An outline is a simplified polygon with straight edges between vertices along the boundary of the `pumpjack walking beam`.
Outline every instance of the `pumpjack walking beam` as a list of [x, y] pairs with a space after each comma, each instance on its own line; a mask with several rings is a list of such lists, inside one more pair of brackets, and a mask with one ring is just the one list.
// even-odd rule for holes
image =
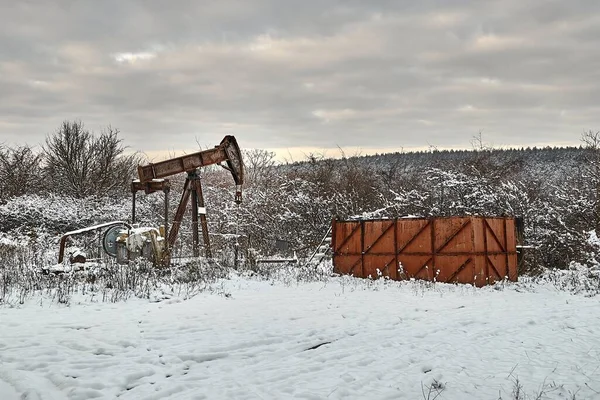
[[210, 165], [226, 162], [225, 168], [230, 171], [236, 184], [236, 189], [235, 202], [241, 203], [242, 187], [244, 176], [244, 169], [241, 151], [234, 136], [228, 135], [223, 139], [219, 145], [214, 148], [191, 154], [156, 163], [149, 164], [145, 166], [138, 166], [138, 175], [141, 182], [144, 183], [153, 179], [162, 178], [184, 172], [191, 172], [199, 168]]

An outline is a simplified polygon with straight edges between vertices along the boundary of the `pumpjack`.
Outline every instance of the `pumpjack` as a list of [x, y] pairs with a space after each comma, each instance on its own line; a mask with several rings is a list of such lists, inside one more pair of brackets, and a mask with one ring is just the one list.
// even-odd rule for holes
[[[199, 224], [202, 232], [205, 257], [211, 258], [212, 254], [200, 174], [200, 168], [212, 165], [220, 165], [231, 173], [236, 186], [234, 201], [239, 204], [242, 200], [242, 186], [244, 182], [244, 166], [241, 152], [235, 137], [228, 135], [214, 148], [155, 163], [137, 166], [138, 179], [132, 181], [132, 207], [131, 224], [123, 221], [114, 221], [65, 233], [61, 238], [58, 263], [63, 264], [67, 241], [71, 236], [97, 231], [105, 230], [102, 235], [102, 248], [106, 254], [117, 259], [117, 262], [122, 263], [141, 257], [151, 260], [157, 265], [166, 266], [171, 263], [171, 251], [176, 242], [186, 209], [191, 197], [192, 236], [193, 242], [193, 257], [199, 257]], [[136, 226], [136, 194], [139, 190], [148, 194], [160, 191], [164, 192], [164, 224], [158, 228]], [[182, 173], [187, 174], [180, 200], [170, 230], [168, 226], [168, 197], [171, 187], [168, 177]], [[82, 263], [87, 261], [83, 251], [75, 251], [70, 253], [70, 262], [75, 263]]]

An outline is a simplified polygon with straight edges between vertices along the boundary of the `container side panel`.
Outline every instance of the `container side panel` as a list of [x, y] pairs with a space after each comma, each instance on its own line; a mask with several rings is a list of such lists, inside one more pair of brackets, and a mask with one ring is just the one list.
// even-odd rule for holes
[[381, 221], [366, 221], [364, 227], [365, 231], [364, 242], [365, 247], [364, 250], [365, 252], [381, 254], [394, 254], [394, 220], [383, 220]]
[[431, 244], [431, 225], [427, 219], [399, 219], [397, 226], [397, 234], [398, 248], [401, 253], [420, 253], [431, 254], [433, 250]]
[[467, 279], [462, 283], [469, 283], [474, 285], [478, 287], [482, 287], [486, 285], [488, 280], [487, 271], [489, 267], [486, 263], [486, 255], [476, 255], [472, 257], [473, 259], [474, 270], [473, 270], [472, 274], [468, 280]]
[[506, 252], [506, 239], [504, 233], [504, 218], [485, 218], [487, 223], [486, 228], [487, 250], [492, 253], [499, 252]]
[[508, 257], [508, 276], [509, 280], [514, 281], [518, 281], [518, 258], [516, 253], [517, 249], [517, 243], [516, 220], [513, 218], [508, 218], [506, 222], [506, 232]]
[[492, 283], [497, 282], [509, 277], [509, 266], [507, 263], [507, 259], [506, 254], [488, 254], [489, 272], [489, 284], [494, 284]]
[[436, 223], [436, 243], [439, 254], [466, 253], [472, 252], [473, 245], [472, 230], [471, 232], [472, 226], [469, 219], [462, 220], [459, 224], [450, 219], [443, 219], [444, 224]]
[[509, 280], [512, 281], [516, 282], [518, 279], [518, 268], [517, 255], [515, 254], [509, 254], [508, 258], [509, 262], [508, 261]]
[[360, 221], [336, 221], [334, 232], [335, 237], [334, 272], [365, 278], [383, 276], [398, 280], [411, 278], [472, 284], [478, 286], [494, 283], [507, 277], [516, 282], [517, 275], [516, 237], [514, 219], [509, 218], [459, 217], [419, 219], [379, 220], [362, 221], [362, 230]]
[[509, 218], [506, 221], [506, 229], [507, 247], [507, 251], [510, 252], [516, 252], [517, 239], [516, 234], [515, 219]]
[[486, 237], [484, 237], [486, 230], [484, 227], [483, 219], [478, 217], [473, 217], [471, 221], [471, 226], [473, 245], [473, 252], [478, 253], [483, 253], [485, 250], [485, 244]]
[[341, 255], [334, 257], [334, 272], [338, 274], [355, 276], [358, 277], [364, 277], [362, 271], [361, 256], [351, 256]]
[[384, 276], [388, 277], [391, 279], [397, 279], [397, 268], [395, 264], [395, 257], [392, 253], [392, 255], [364, 255], [364, 277], [369, 277], [373, 279]]
[[402, 254], [398, 257], [399, 261], [400, 277], [406, 279], [412, 279], [410, 278], [430, 280], [433, 278], [433, 272], [431, 266], [431, 256], [406, 255]]
[[353, 221], [349, 222], [345, 221], [340, 222], [336, 222], [335, 236], [335, 243], [338, 248], [333, 250], [337, 253], [342, 254], [361, 254], [361, 240], [360, 223]]
[[[440, 252], [449, 251], [448, 249], [452, 249], [453, 243], [456, 243], [457, 237], [462, 236], [464, 238], [464, 234], [469, 228], [471, 219], [467, 217], [451, 217], [449, 218], [437, 218], [435, 221], [435, 249]], [[463, 244], [465, 242], [463, 238]]]
[[465, 279], [469, 284], [472, 280], [474, 269], [474, 265], [469, 255], [458, 255], [454, 256], [450, 255], [441, 255], [436, 257], [436, 265], [434, 273], [436, 281], [441, 282], [453, 283], [456, 282], [465, 283]]

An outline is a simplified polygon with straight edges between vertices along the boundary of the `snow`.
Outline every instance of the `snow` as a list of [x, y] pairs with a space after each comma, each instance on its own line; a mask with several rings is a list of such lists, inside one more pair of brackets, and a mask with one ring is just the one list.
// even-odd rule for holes
[[439, 389], [439, 399], [510, 399], [517, 379], [530, 399], [543, 390], [545, 399], [565, 399], [576, 393], [576, 399], [600, 399], [600, 304], [597, 298], [567, 294], [550, 286], [518, 283], [478, 289], [465, 285], [450, 285], [415, 282], [365, 281], [346, 277], [311, 283], [287, 283], [237, 277], [220, 282], [211, 290], [184, 301], [172, 295], [151, 301], [135, 299], [120, 303], [101, 303], [87, 295], [74, 296], [70, 306], [57, 305], [40, 296], [17, 308], [0, 307], [0, 399], [288, 399], [433, 399]]
[[87, 232], [97, 230], [114, 225], [121, 225], [128, 226], [130, 225], [126, 222], [122, 221], [112, 221], [108, 222], [87, 227], [82, 228], [68, 232], [62, 235], [65, 236], [70, 236]]
[[589, 231], [588, 234], [587, 243], [596, 248], [600, 248], [600, 238], [598, 238], [597, 233], [595, 230], [591, 230], [593, 231]]

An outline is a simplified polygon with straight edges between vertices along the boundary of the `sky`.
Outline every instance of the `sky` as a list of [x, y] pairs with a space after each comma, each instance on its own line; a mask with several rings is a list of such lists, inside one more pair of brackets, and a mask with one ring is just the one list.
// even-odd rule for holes
[[582, 131], [600, 129], [600, 2], [596, 0], [443, 0], [297, 1], [269, 0], [211, 1], [70, 0], [0, 1], [0, 145], [39, 145], [66, 120], [80, 120], [95, 133], [109, 125], [120, 130], [123, 141], [131, 150], [144, 152], [154, 159], [218, 144], [226, 133], [235, 135], [241, 147], [274, 150], [280, 159], [298, 160], [311, 152], [335, 157], [341, 147], [346, 153], [359, 154], [429, 148], [471, 148], [472, 137], [483, 131], [483, 139], [492, 146], [579, 145]]

